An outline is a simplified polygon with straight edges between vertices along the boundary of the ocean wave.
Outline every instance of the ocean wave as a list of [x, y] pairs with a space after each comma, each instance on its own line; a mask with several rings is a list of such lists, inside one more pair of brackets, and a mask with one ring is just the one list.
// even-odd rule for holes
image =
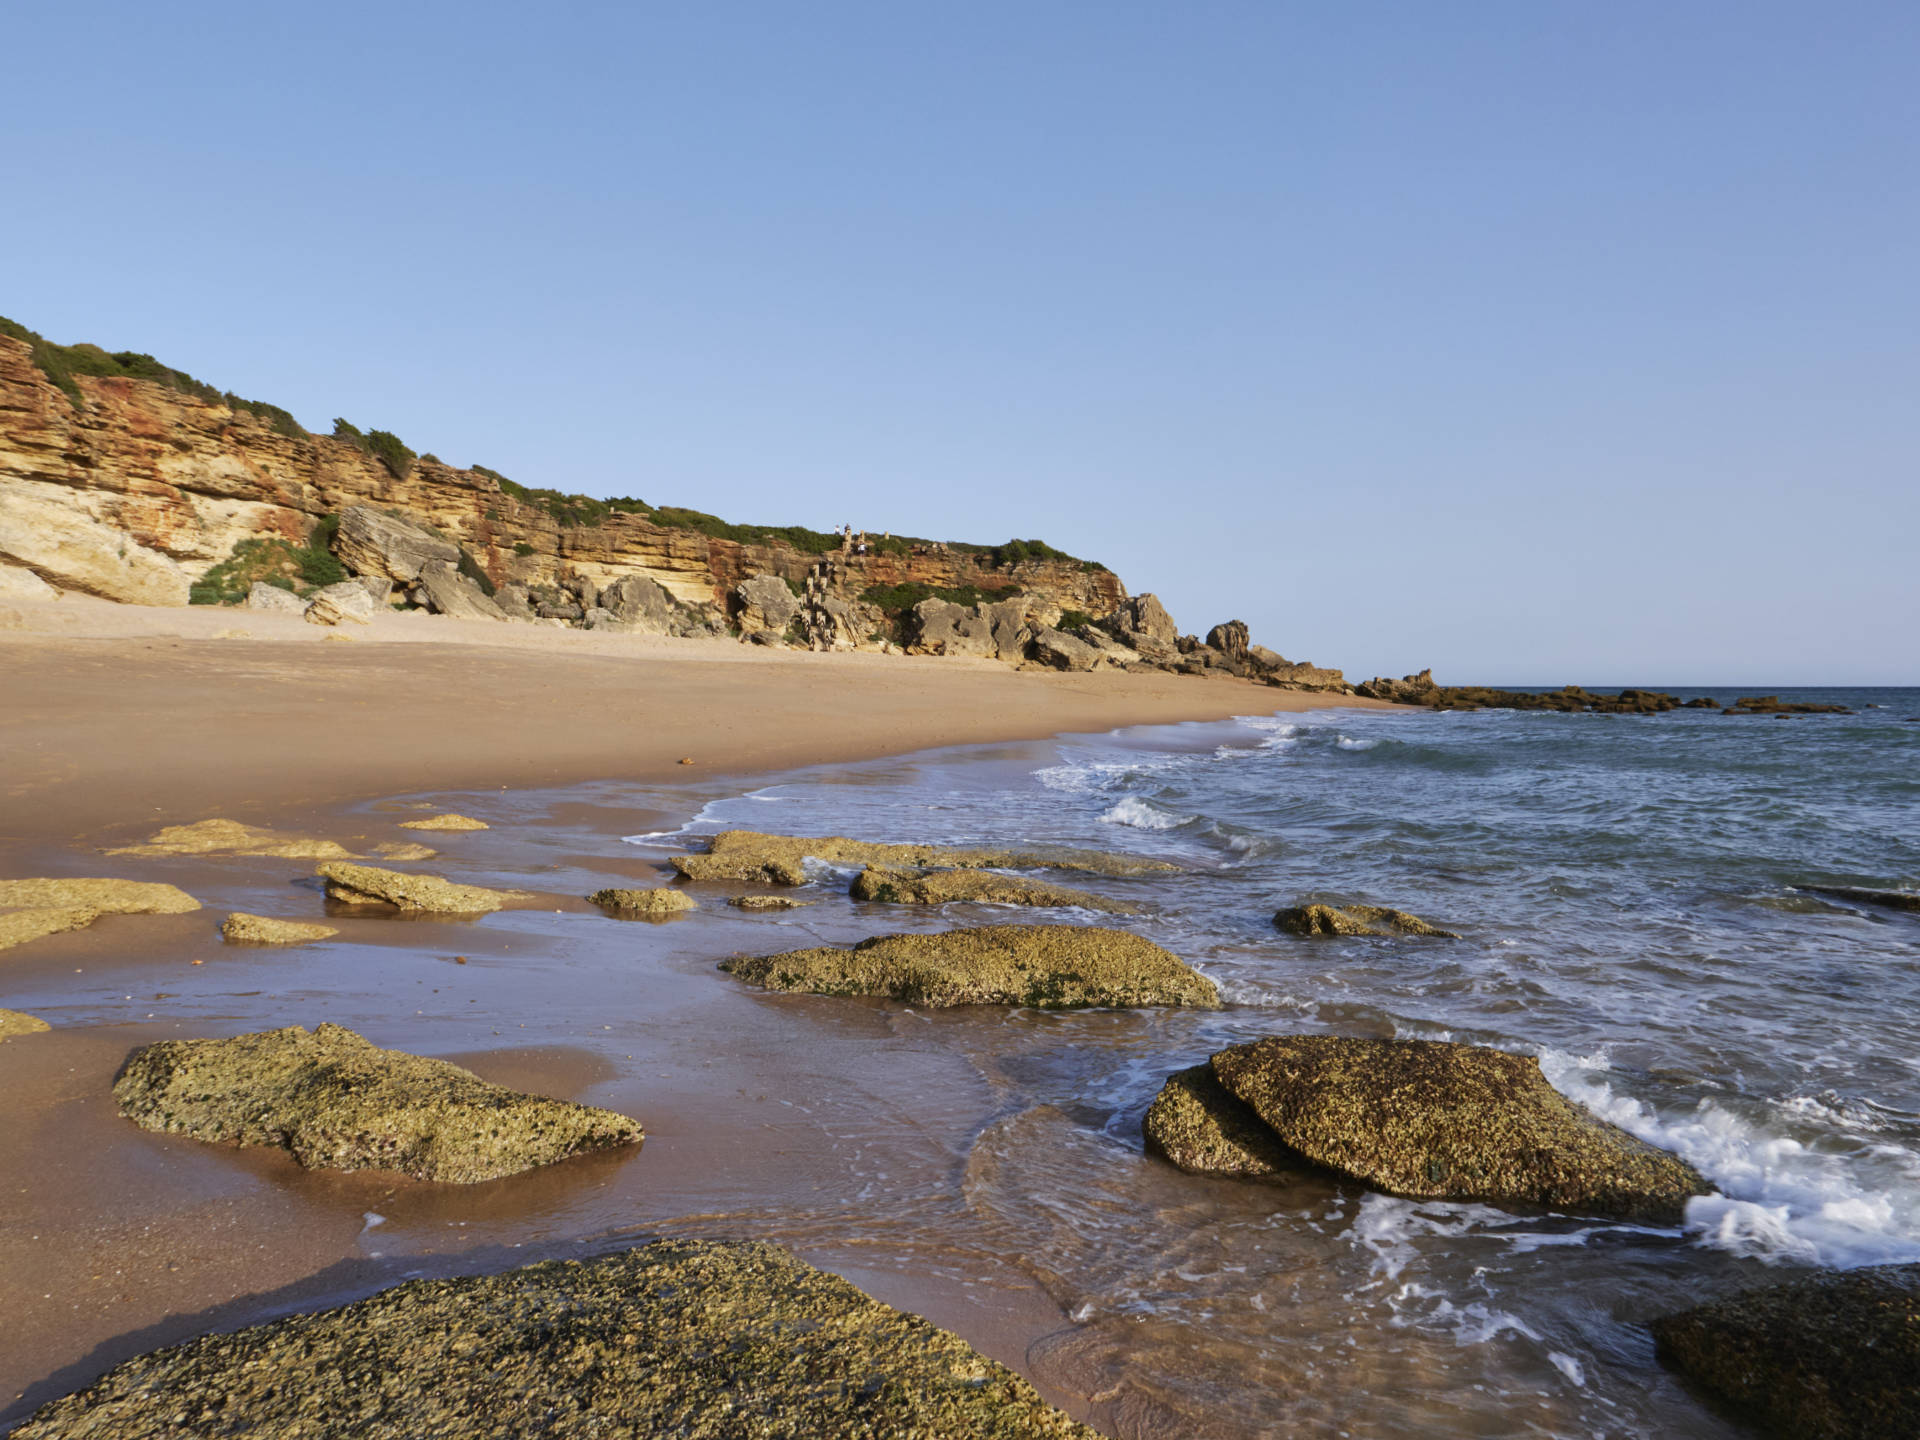
[[1147, 830], [1169, 830], [1191, 823], [1195, 817], [1179, 815], [1156, 806], [1151, 802], [1132, 795], [1123, 798], [1099, 817], [1099, 822]]
[[1350, 737], [1344, 734], [1337, 734], [1336, 739], [1336, 744], [1339, 749], [1346, 751], [1365, 751], [1374, 749], [1380, 742], [1376, 739]]

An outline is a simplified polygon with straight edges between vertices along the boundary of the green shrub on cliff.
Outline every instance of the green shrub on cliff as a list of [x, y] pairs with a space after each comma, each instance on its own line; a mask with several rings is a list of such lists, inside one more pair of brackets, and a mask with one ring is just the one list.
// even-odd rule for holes
[[343, 418], [335, 417], [332, 437], [352, 445], [384, 466], [395, 479], [405, 479], [410, 473], [418, 456], [392, 432], [376, 429], [364, 432]]
[[649, 509], [645, 502], [631, 497], [612, 497], [604, 500], [577, 494], [567, 494], [548, 488], [527, 487], [486, 466], [477, 464], [470, 467], [473, 472], [491, 478], [505, 494], [521, 503], [542, 509], [562, 527], [599, 526], [613, 513], [647, 514]]
[[496, 588], [492, 580], [480, 566], [470, 552], [463, 545], [459, 550], [458, 573], [474, 581], [488, 598], [496, 594]]
[[316, 527], [314, 542], [302, 547], [279, 537], [255, 537], [238, 541], [227, 559], [217, 564], [190, 588], [190, 603], [198, 605], [239, 604], [245, 600], [254, 583], [263, 582], [303, 595], [326, 585], [338, 583], [348, 578], [343, 565], [322, 547], [322, 528], [337, 517], [327, 516]]

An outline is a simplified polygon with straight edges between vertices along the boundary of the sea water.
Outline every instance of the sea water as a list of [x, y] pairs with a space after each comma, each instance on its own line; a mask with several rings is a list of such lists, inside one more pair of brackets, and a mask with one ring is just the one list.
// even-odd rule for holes
[[[847, 1156], [853, 1205], [825, 1230], [881, 1215], [894, 1231], [938, 1230], [945, 1264], [1015, 1263], [1057, 1299], [1071, 1322], [1031, 1351], [1028, 1370], [1060, 1390], [1101, 1398], [1109, 1425], [1138, 1435], [1733, 1435], [1655, 1364], [1645, 1320], [1706, 1297], [1820, 1268], [1920, 1260], [1920, 916], [1820, 895], [1818, 885], [1920, 889], [1920, 690], [1786, 692], [1856, 712], [1771, 719], [1686, 710], [1657, 716], [1337, 710], [941, 752], [808, 772], [709, 799], [684, 827], [631, 838], [664, 856], [724, 827], [921, 842], [1095, 846], [1179, 860], [1181, 874], [1087, 884], [1149, 907], [1140, 919], [1060, 913], [1045, 918], [1131, 926], [1216, 979], [1230, 1003], [1222, 1012], [1040, 1017], [950, 1013], [915, 1042], [964, 1056], [993, 1094], [950, 1169], [904, 1165], [877, 1124]], [[1551, 1083], [1598, 1114], [1692, 1161], [1715, 1187], [1673, 1229], [1386, 1197], [1328, 1177], [1260, 1185], [1184, 1176], [1143, 1152], [1139, 1118], [1167, 1075], [1228, 1044], [1292, 1032], [1456, 1040], [1537, 1056]], [[1275, 909], [1310, 901], [1397, 905], [1462, 934], [1462, 939], [1287, 936], [1271, 924]], [[952, 907], [936, 920], [858, 905], [836, 923], [849, 934], [1042, 917], [990, 907]], [[845, 875], [819, 866], [809, 894], [844, 908]], [[911, 1124], [913, 1097], [893, 1096], [893, 1124]]]

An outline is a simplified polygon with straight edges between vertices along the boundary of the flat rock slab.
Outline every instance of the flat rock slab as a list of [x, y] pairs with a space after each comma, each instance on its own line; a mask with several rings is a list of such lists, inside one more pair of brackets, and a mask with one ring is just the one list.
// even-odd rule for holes
[[806, 883], [804, 862], [808, 857], [834, 865], [879, 865], [924, 868], [1070, 869], [1117, 876], [1177, 873], [1180, 867], [1167, 862], [1096, 851], [1061, 849], [1007, 850], [864, 842], [843, 837], [789, 837], [746, 831], [723, 831], [713, 837], [707, 853], [674, 857], [671, 862], [682, 875], [693, 880], [753, 881], [793, 886]]
[[1334, 907], [1319, 903], [1279, 910], [1273, 918], [1278, 928], [1299, 936], [1340, 935], [1380, 936], [1385, 935], [1404, 935], [1461, 938], [1458, 934], [1438, 927], [1408, 912], [1390, 907], [1355, 905]]
[[732, 907], [751, 912], [781, 911], [809, 907], [817, 902], [795, 899], [786, 896], [762, 894], [750, 894], [732, 897], [727, 903]]
[[88, 1389], [44, 1406], [14, 1433], [15, 1440], [160, 1440], [244, 1435], [363, 1440], [656, 1437], [715, 1440], [1098, 1440], [1097, 1433], [1045, 1404], [1027, 1382], [929, 1322], [874, 1301], [852, 1285], [766, 1244], [663, 1241], [599, 1260], [547, 1262], [493, 1276], [411, 1281], [341, 1309], [205, 1337], [125, 1362]]
[[446, 813], [439, 815], [401, 822], [400, 828], [429, 831], [456, 832], [487, 830], [491, 827], [485, 822], [455, 813]]
[[108, 855], [158, 856], [232, 854], [242, 856], [317, 859], [352, 858], [352, 853], [336, 842], [310, 837], [288, 835], [235, 821], [215, 818], [192, 824], [165, 827], [140, 845], [107, 850]]
[[52, 1028], [46, 1021], [22, 1012], [0, 1008], [0, 1041], [19, 1036], [47, 1032]]
[[589, 902], [625, 916], [657, 919], [689, 912], [700, 908], [692, 897], [677, 889], [660, 887], [656, 888], [610, 888], [597, 891], [586, 897]]
[[1005, 1004], [1042, 1008], [1170, 1006], [1219, 1007], [1216, 986], [1165, 949], [1132, 933], [1096, 927], [1014, 925], [960, 929], [937, 934], [908, 934], [870, 938], [851, 948], [821, 947], [762, 957], [734, 957], [719, 968], [764, 988], [845, 996], [881, 996], [932, 1008], [968, 1004]]
[[854, 879], [850, 891], [852, 899], [871, 902], [930, 905], [965, 902], [1063, 908], [1074, 907], [1116, 914], [1141, 914], [1141, 906], [1068, 887], [982, 869], [925, 870], [900, 867], [870, 866]]
[[429, 846], [415, 842], [382, 842], [374, 847], [376, 853], [387, 860], [401, 862], [414, 862], [434, 858], [439, 852]]
[[286, 945], [312, 942], [328, 938], [338, 933], [338, 928], [322, 924], [291, 921], [234, 911], [221, 926], [222, 937], [228, 944], [251, 944]]
[[1652, 1322], [1659, 1358], [1732, 1409], [1778, 1435], [1823, 1440], [1883, 1440], [1920, 1435], [1920, 1265], [1907, 1264], [1817, 1274], [1716, 1301]]
[[98, 918], [99, 911], [85, 906], [58, 906], [16, 910], [0, 913], [0, 951], [54, 934], [84, 928]]
[[1313, 1161], [1389, 1193], [1414, 1198], [1535, 1205], [1570, 1212], [1677, 1225], [1689, 1198], [1711, 1189], [1691, 1165], [1592, 1115], [1552, 1088], [1534, 1058], [1481, 1047], [1430, 1041], [1292, 1035], [1229, 1048], [1212, 1057], [1211, 1068], [1227, 1091], [1251, 1108], [1282, 1143]]
[[310, 1032], [298, 1026], [220, 1039], [157, 1042], [132, 1052], [113, 1088], [121, 1113], [146, 1129], [239, 1146], [277, 1146], [310, 1169], [388, 1169], [425, 1180], [471, 1183], [499, 1178], [579, 1154], [642, 1141], [642, 1126], [625, 1115], [498, 1087], [449, 1062], [381, 1049], [345, 1027], [323, 1023]]
[[64, 879], [34, 879], [0, 880], [0, 908], [84, 908], [100, 913], [140, 913], [179, 914], [199, 910], [200, 902], [176, 887], [168, 884], [100, 878]]
[[328, 898], [347, 904], [392, 904], [401, 910], [453, 914], [480, 914], [498, 910], [509, 904], [533, 898], [524, 892], [492, 889], [460, 884], [440, 878], [341, 862], [320, 865], [317, 873], [328, 881]]
[[1141, 1125], [1147, 1148], [1188, 1173], [1247, 1178], [1291, 1174], [1312, 1168], [1311, 1162], [1282, 1144], [1252, 1109], [1226, 1091], [1207, 1063], [1173, 1074], [1149, 1108]]

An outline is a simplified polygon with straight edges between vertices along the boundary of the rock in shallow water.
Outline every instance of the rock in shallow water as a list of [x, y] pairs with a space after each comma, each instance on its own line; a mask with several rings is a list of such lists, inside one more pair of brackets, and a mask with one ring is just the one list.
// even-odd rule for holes
[[0, 1042], [12, 1037], [48, 1032], [52, 1028], [47, 1022], [27, 1013], [6, 1009], [0, 1009]]
[[699, 909], [697, 902], [683, 891], [664, 887], [651, 888], [608, 888], [597, 891], [586, 897], [589, 902], [627, 916], [658, 919]]
[[752, 912], [781, 911], [808, 907], [816, 902], [776, 895], [758, 894], [734, 896], [727, 902], [732, 907]]
[[[1552, 1089], [1533, 1058], [1474, 1046], [1439, 1042], [1294, 1035], [1233, 1047], [1214, 1055], [1210, 1068], [1226, 1093], [1247, 1107], [1286, 1149], [1388, 1193], [1414, 1198], [1533, 1205], [1570, 1212], [1671, 1224], [1681, 1221], [1687, 1200], [1711, 1188], [1689, 1164], [1591, 1115]], [[1239, 1113], [1206, 1103], [1207, 1093], [1175, 1078], [1187, 1096], [1162, 1094], [1183, 1127], [1161, 1146], [1183, 1169], [1207, 1171], [1214, 1156], [1225, 1156], [1229, 1174], [1251, 1173], [1234, 1154], [1246, 1145], [1232, 1125]]]
[[1142, 1128], [1147, 1148], [1188, 1173], [1236, 1177], [1255, 1177], [1297, 1172], [1311, 1166], [1303, 1157], [1283, 1146], [1252, 1110], [1224, 1089], [1208, 1063], [1172, 1075], [1143, 1118]]
[[1408, 912], [1394, 908], [1365, 905], [1349, 905], [1335, 908], [1321, 903], [1281, 909], [1274, 917], [1274, 925], [1299, 936], [1336, 935], [1358, 935], [1375, 936], [1397, 934], [1461, 939], [1456, 933], [1437, 927]]
[[981, 869], [928, 870], [870, 865], [855, 878], [850, 890], [851, 898], [862, 901], [922, 905], [968, 902], [1063, 908], [1074, 907], [1116, 914], [1139, 914], [1141, 906], [1076, 889]]
[[133, 1051], [113, 1086], [122, 1113], [144, 1128], [217, 1143], [285, 1148], [308, 1169], [391, 1169], [425, 1180], [467, 1183], [495, 1179], [579, 1154], [638, 1142], [643, 1138], [640, 1124], [614, 1112], [504, 1089], [448, 1062], [379, 1048], [351, 1030], [324, 1022], [311, 1032], [297, 1026], [221, 1039], [158, 1042]]
[[928, 868], [1069, 869], [1116, 876], [1177, 873], [1180, 867], [1168, 862], [1097, 851], [1047, 848], [1022, 851], [864, 842], [843, 837], [794, 837], [736, 830], [715, 834], [706, 853], [673, 857], [672, 863], [683, 876], [696, 881], [717, 880], [761, 882], [793, 886], [806, 883], [804, 860], [810, 858], [837, 865], [880, 865]]
[[161, 856], [227, 854], [260, 857], [331, 859], [352, 858], [352, 854], [336, 842], [309, 837], [285, 835], [228, 819], [215, 818], [192, 824], [165, 827], [142, 845], [107, 850], [108, 855]]
[[289, 945], [310, 942], [328, 938], [338, 933], [337, 928], [321, 924], [292, 921], [234, 911], [221, 926], [222, 938], [229, 944]]
[[411, 874], [362, 865], [337, 862], [320, 866], [316, 872], [328, 881], [327, 898], [346, 904], [391, 904], [402, 910], [452, 914], [480, 914], [499, 910], [508, 904], [530, 898], [525, 892], [492, 889], [455, 883], [438, 877]]
[[1105, 928], [1066, 926], [991, 926], [943, 932], [875, 937], [850, 948], [821, 947], [762, 957], [737, 957], [721, 963], [720, 968], [764, 988], [845, 996], [880, 996], [931, 1007], [971, 1004], [1008, 1004], [1043, 1008], [1169, 1006], [1219, 1007], [1216, 986], [1167, 951], [1137, 935]]
[[1908, 1264], [1820, 1274], [1754, 1290], [1656, 1320], [1651, 1324], [1661, 1360], [1722, 1401], [1781, 1436], [1823, 1440], [1879, 1440], [1920, 1435], [1920, 1265]]
[[460, 832], [486, 830], [490, 828], [487, 823], [471, 817], [450, 812], [429, 817], [401, 822], [400, 827], [412, 830], [447, 832]]
[[173, 885], [102, 878], [0, 880], [0, 907], [58, 907], [90, 909], [98, 913], [133, 913], [178, 914], [199, 910], [199, 902]]
[[0, 951], [54, 934], [85, 928], [98, 918], [100, 912], [86, 906], [56, 906], [22, 909], [0, 913]]
[[15, 1434], [17, 1440], [172, 1440], [177, 1437], [297, 1435], [311, 1440], [414, 1440], [418, 1437], [683, 1437], [687, 1440], [1099, 1440], [1095, 1432], [1045, 1404], [1027, 1382], [931, 1323], [874, 1301], [847, 1282], [765, 1244], [661, 1241], [599, 1260], [546, 1262], [494, 1276], [412, 1281], [342, 1309], [206, 1337], [125, 1362], [88, 1389], [45, 1406]]

